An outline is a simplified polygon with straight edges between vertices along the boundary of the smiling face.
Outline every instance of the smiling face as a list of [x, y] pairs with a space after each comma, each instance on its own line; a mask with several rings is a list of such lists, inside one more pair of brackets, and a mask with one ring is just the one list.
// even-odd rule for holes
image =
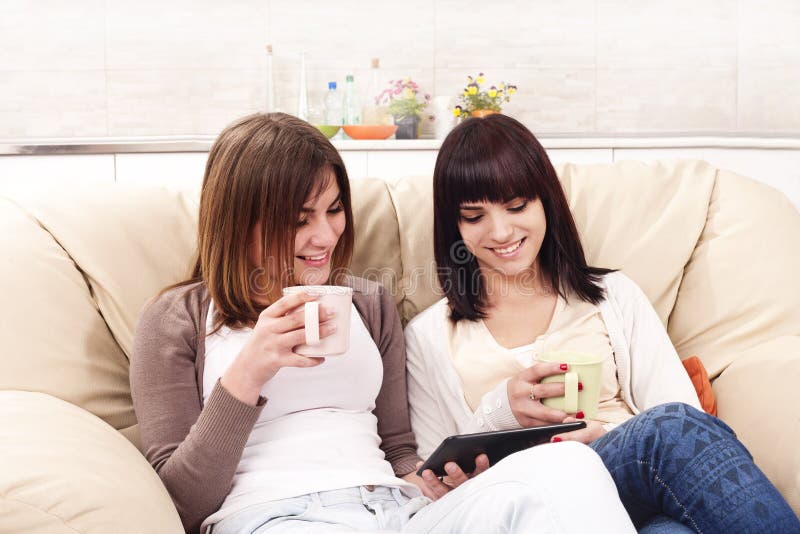
[[516, 276], [535, 265], [546, 231], [546, 219], [542, 204], [538, 199], [530, 200], [517, 198], [504, 203], [490, 202], [467, 202], [461, 205], [458, 226], [462, 238], [469, 251], [474, 255], [480, 268], [485, 271], [495, 271], [509, 277]]
[[[328, 283], [331, 273], [331, 259], [335, 248], [346, 227], [346, 217], [339, 187], [333, 171], [329, 170], [321, 179], [328, 185], [319, 194], [306, 200], [301, 210], [300, 217], [296, 224], [293, 261], [294, 275], [293, 283], [297, 285], [320, 285]], [[253, 229], [248, 251], [249, 260], [252, 266], [261, 265], [263, 240], [260, 225], [256, 225]]]

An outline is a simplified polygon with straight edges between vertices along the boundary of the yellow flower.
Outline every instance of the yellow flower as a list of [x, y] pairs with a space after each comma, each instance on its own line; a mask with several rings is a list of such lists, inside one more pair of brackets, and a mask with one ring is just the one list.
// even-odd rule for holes
[[466, 89], [463, 93], [463, 96], [468, 96], [468, 94], [469, 94], [467, 90]]
[[493, 86], [488, 92], [488, 96], [491, 98], [495, 98], [496, 97], [498, 93], [497, 89]]
[[476, 81], [477, 81], [478, 84], [482, 84], [485, 82], [485, 78], [483, 73], [479, 73], [479, 74]]
[[501, 92], [504, 88], [504, 84], [501, 82], [498, 87], [498, 88]]
[[459, 117], [462, 113], [462, 109], [460, 106], [456, 106], [453, 110], [453, 112], [454, 116]]
[[467, 89], [468, 94], [471, 95], [475, 95], [478, 93], [478, 89], [477, 85], [471, 84]]
[[516, 87], [514, 86], [509, 86], [508, 89], [508, 93], [510, 94], [514, 94], [516, 91]]

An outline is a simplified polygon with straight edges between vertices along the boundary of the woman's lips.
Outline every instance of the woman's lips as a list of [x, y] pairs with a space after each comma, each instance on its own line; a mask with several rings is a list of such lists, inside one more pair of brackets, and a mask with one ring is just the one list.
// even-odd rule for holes
[[326, 253], [310, 256], [303, 256], [299, 255], [295, 256], [306, 264], [313, 267], [318, 267], [327, 264], [330, 258], [330, 252], [324, 252]]
[[489, 248], [495, 255], [501, 258], [507, 259], [512, 258], [517, 255], [525, 242], [526, 238], [523, 238], [508, 246], [503, 247]]

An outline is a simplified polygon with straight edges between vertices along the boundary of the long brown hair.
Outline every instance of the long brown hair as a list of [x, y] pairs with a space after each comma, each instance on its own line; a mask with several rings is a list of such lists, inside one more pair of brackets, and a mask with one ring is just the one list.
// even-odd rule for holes
[[[252, 294], [264, 295], [270, 303], [280, 298], [281, 288], [294, 285], [294, 239], [303, 204], [324, 192], [328, 185], [326, 178], [332, 170], [340, 193], [346, 221], [345, 228], [331, 256], [332, 283], [337, 283], [352, 259], [354, 236], [349, 181], [340, 155], [323, 134], [304, 121], [283, 113], [249, 115], [238, 120], [224, 129], [214, 142], [206, 164], [199, 209], [197, 255], [191, 278], [171, 287], [177, 287], [201, 281], [205, 282], [215, 306], [214, 329], [224, 325], [234, 328], [255, 323], [262, 308], [253, 300]], [[254, 268], [248, 260], [248, 246], [253, 230], [259, 224], [263, 238], [261, 266]]]
[[577, 229], [564, 193], [553, 167], [544, 149], [532, 133], [518, 121], [505, 115], [496, 114], [480, 119], [468, 119], [452, 130], [442, 144], [435, 165], [433, 185], [434, 193], [434, 251], [439, 282], [447, 296], [453, 322], [463, 319], [474, 320], [487, 317], [487, 296], [476, 259], [466, 248], [458, 227], [461, 205], [470, 202], [507, 202], [515, 198], [540, 199], [545, 213], [546, 231], [538, 256], [540, 266], [549, 285], [565, 299], [570, 290], [581, 299], [597, 304], [605, 297], [599, 278], [610, 270], [587, 265]]

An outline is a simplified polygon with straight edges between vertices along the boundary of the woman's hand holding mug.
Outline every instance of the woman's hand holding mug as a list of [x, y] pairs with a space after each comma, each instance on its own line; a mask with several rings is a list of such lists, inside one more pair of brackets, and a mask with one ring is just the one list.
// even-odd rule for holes
[[[304, 303], [317, 300], [318, 295], [304, 292], [284, 296], [262, 311], [247, 343], [231, 365], [221, 378], [221, 383], [227, 391], [243, 402], [252, 405], [256, 404], [264, 384], [277, 374], [282, 367], [313, 367], [322, 363], [325, 358], [304, 356], [294, 352], [293, 348], [306, 342]], [[320, 340], [336, 332], [336, 327], [331, 320], [333, 316], [333, 311], [320, 306], [319, 315], [319, 334]]]
[[560, 423], [568, 416], [566, 412], [543, 405], [540, 399], [564, 396], [565, 392], [564, 382], [540, 383], [543, 378], [554, 375], [563, 374], [568, 371], [568, 366], [562, 363], [546, 362], [536, 362], [531, 366], [521, 371], [512, 377], [507, 384], [507, 390], [511, 411], [521, 426], [525, 428]]

